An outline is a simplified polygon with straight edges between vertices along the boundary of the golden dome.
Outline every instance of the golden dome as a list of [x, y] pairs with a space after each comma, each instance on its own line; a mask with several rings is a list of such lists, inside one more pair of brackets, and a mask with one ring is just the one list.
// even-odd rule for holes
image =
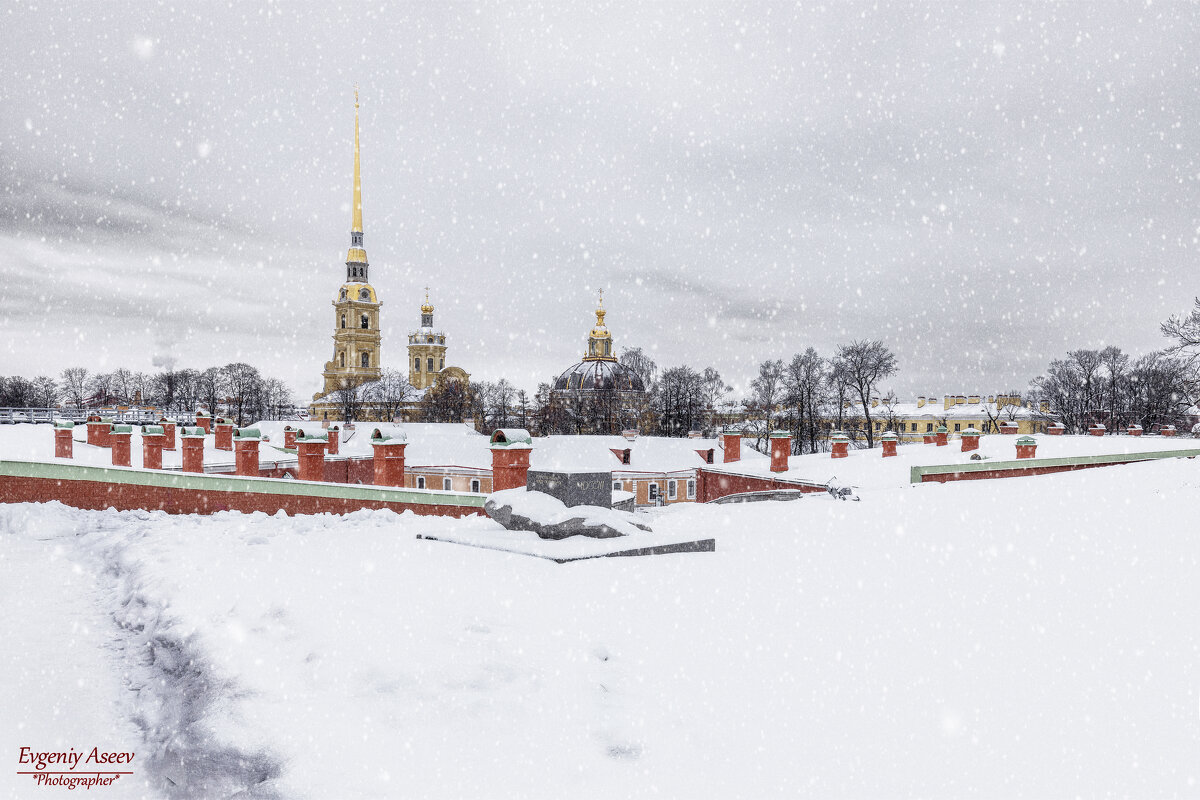
[[421, 306], [421, 310], [423, 314], [429, 314], [433, 313], [434, 309], [433, 305], [429, 302], [428, 288], [426, 288], [426, 292], [425, 303]]

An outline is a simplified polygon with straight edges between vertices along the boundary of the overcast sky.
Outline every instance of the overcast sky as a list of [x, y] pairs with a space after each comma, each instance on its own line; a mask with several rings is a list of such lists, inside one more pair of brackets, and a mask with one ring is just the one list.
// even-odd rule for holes
[[480, 379], [506, 378], [530, 391], [579, 359], [601, 286], [616, 347], [641, 346], [664, 366], [713, 366], [742, 390], [762, 360], [879, 337], [896, 352], [901, 372], [888, 384], [902, 396], [1020, 389], [1067, 350], [1113, 343], [1137, 354], [1163, 346], [1157, 324], [1199, 294], [1200, 7], [1179, 3], [781, 5], [777, 4], [406, 4], [376, 12], [361, 4], [216, 4], [28, 3], [7, 1], [0, 15], [0, 374], [56, 374], [68, 365], [149, 370], [166, 361], [200, 368], [242, 359], [288, 381], [306, 401], [332, 353], [333, 298], [344, 277], [350, 215], [354, 83], [361, 94], [365, 242], [382, 307], [384, 366], [405, 368], [405, 334], [416, 325], [426, 284], [449, 342], [448, 360]]

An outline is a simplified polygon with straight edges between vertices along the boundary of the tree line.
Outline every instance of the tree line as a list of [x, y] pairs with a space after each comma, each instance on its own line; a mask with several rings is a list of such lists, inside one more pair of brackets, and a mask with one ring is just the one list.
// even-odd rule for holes
[[258, 369], [245, 363], [237, 362], [204, 370], [168, 368], [154, 373], [136, 372], [123, 367], [105, 372], [93, 372], [84, 367], [65, 368], [57, 380], [44, 375], [30, 380], [20, 376], [0, 377], [0, 406], [31, 408], [60, 406], [79, 409], [129, 405], [158, 407], [165, 413], [192, 413], [200, 404], [212, 410], [222, 408], [240, 425], [258, 419], [278, 419], [295, 411], [292, 392], [282, 380], [262, 375]]

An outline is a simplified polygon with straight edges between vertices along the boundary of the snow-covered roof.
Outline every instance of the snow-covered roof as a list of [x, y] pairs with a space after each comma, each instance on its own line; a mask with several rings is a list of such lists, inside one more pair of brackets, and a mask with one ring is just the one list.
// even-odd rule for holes
[[[340, 429], [339, 456], [374, 456], [371, 438], [373, 431], [377, 429], [386, 436], [396, 436], [402, 433], [406, 439], [405, 462], [406, 469], [430, 466], [444, 467], [453, 466], [490, 470], [492, 462], [489, 447], [489, 437], [479, 433], [469, 425], [458, 423], [356, 423], [353, 430], [348, 430], [342, 423], [334, 422]], [[255, 423], [264, 434], [269, 434], [272, 443], [282, 446], [285, 426], [304, 429], [320, 429], [320, 422], [301, 423], [277, 421]]]
[[[555, 435], [534, 439], [531, 457], [531, 470], [637, 473], [666, 473], [695, 470], [706, 463], [697, 451], [713, 450], [715, 462], [721, 461], [723, 452], [718, 439], [697, 439], [639, 436], [633, 442], [621, 436], [591, 436]], [[620, 451], [630, 449], [630, 463], [624, 466], [613, 450]], [[751, 450], [749, 458], [767, 458]], [[742, 448], [742, 454], [746, 454], [749, 448]]]
[[[841, 484], [872, 488], [898, 487], [910, 484], [910, 467], [970, 463], [977, 454], [982, 460], [1015, 461], [1017, 436], [992, 434], [980, 436], [978, 450], [961, 452], [961, 439], [954, 436], [946, 446], [916, 443], [898, 446], [896, 457], [883, 458], [881, 448], [850, 449], [847, 458], [833, 459], [828, 452], [789, 457], [787, 472], [771, 473], [768, 459], [744, 460], [728, 464], [718, 463], [704, 469], [727, 473]], [[1051, 436], [1039, 434], [1033, 437], [1038, 445], [1036, 458], [1052, 458], [1200, 449], [1200, 444], [1195, 439], [1182, 437], [1080, 436]]]
[[[21, 460], [54, 461], [54, 430], [52, 426], [33, 424], [0, 425], [0, 458]], [[92, 466], [112, 466], [112, 449], [87, 444], [87, 425], [76, 425], [73, 429], [73, 458], [61, 460]], [[281, 449], [283, 442], [282, 429], [283, 423], [279, 423], [280, 431], [278, 437], [272, 435], [270, 443], [260, 444], [260, 463], [297, 463], [297, 456], [272, 447], [276, 445]], [[228, 466], [232, 468], [235, 463], [234, 450], [216, 450], [214, 436], [207, 435], [204, 444], [204, 467]], [[143, 468], [143, 446], [140, 426], [133, 424], [130, 446], [131, 467]], [[162, 468], [169, 470], [182, 468], [181, 428], [176, 429], [176, 450], [162, 452]]]

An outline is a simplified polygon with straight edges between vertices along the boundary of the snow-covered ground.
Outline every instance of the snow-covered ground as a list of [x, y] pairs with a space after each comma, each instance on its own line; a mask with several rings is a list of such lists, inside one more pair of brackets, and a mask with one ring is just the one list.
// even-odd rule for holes
[[[1032, 478], [864, 489], [857, 504], [817, 495], [795, 502], [723, 506], [679, 505], [655, 511], [654, 531], [715, 536], [717, 552], [557, 563], [414, 537], [493, 528], [495, 523], [364, 511], [345, 516], [291, 517], [222, 513], [209, 517], [80, 511], [57, 505], [0, 505], [0, 575], [5, 651], [0, 745], [79, 746], [105, 743], [139, 752], [135, 767], [161, 797], [221, 797], [250, 786], [249, 798], [547, 797], [1175, 796], [1200, 792], [1200, 541], [1194, 521], [1200, 490], [1198, 461], [1172, 460]], [[0, 773], [0, 797], [34, 795], [10, 770]], [[140, 797], [134, 783], [91, 791]]]

